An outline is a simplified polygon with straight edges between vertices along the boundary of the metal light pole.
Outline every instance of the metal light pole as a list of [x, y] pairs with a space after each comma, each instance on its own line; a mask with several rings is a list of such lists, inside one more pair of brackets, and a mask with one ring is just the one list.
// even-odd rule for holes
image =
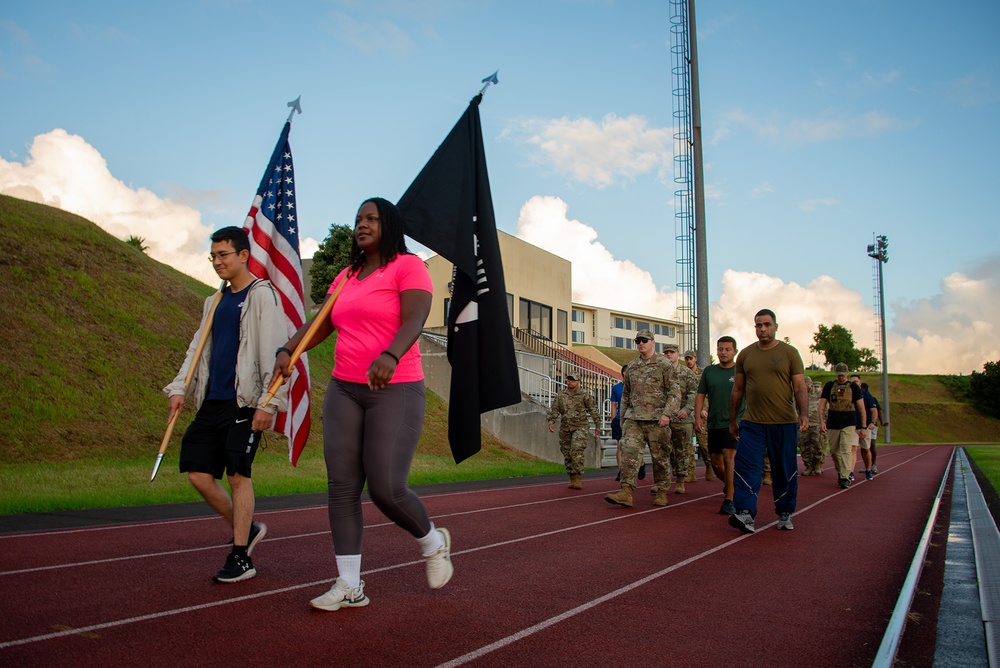
[[874, 243], [867, 246], [868, 256], [874, 259], [877, 267], [879, 314], [879, 327], [881, 335], [882, 389], [883, 400], [882, 405], [882, 412], [879, 416], [884, 425], [885, 444], [891, 444], [889, 421], [889, 403], [887, 359], [886, 344], [883, 266], [888, 260], [888, 241], [886, 235], [877, 235]]

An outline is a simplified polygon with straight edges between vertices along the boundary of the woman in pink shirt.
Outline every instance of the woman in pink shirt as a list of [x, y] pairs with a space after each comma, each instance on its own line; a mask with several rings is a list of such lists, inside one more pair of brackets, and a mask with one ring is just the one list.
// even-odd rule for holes
[[[396, 206], [381, 197], [364, 201], [357, 213], [349, 264], [332, 282], [327, 299], [340, 288], [329, 319], [320, 325], [310, 349], [336, 331], [335, 363], [323, 405], [324, 454], [328, 473], [329, 518], [339, 576], [330, 591], [310, 601], [311, 607], [326, 611], [369, 604], [361, 578], [361, 548], [363, 524], [361, 494], [367, 479], [371, 500], [388, 517], [416, 538], [424, 556], [429, 586], [437, 590], [451, 579], [450, 536], [446, 529], [434, 527], [420, 498], [407, 486], [407, 478], [422, 427], [425, 399], [421, 358], [417, 341], [431, 307], [432, 283], [422, 260], [406, 251], [403, 219]], [[290, 349], [295, 349], [308, 327], [308, 322], [277, 352], [275, 372], [289, 376]]]

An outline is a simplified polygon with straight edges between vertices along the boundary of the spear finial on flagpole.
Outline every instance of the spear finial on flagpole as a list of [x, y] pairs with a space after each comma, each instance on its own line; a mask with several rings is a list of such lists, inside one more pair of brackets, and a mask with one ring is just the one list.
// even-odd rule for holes
[[483, 95], [486, 90], [491, 84], [496, 85], [498, 84], [498, 70], [493, 73], [480, 81], [485, 85], [479, 91], [478, 95]]
[[302, 111], [300, 103], [301, 95], [294, 100], [287, 103], [287, 106], [291, 108], [288, 118], [286, 122], [291, 122], [292, 118], [296, 111], [301, 115]]

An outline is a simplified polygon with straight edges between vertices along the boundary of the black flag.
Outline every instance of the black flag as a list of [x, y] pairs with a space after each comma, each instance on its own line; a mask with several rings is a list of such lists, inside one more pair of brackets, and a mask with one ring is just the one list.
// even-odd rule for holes
[[521, 397], [506, 298], [504, 279], [482, 137], [479, 110], [482, 93], [473, 98], [466, 111], [397, 204], [405, 220], [405, 231], [408, 236], [455, 264], [452, 296], [448, 317], [448, 358], [452, 368], [449, 409], [449, 441], [456, 464], [481, 450], [480, 413], [519, 403]]

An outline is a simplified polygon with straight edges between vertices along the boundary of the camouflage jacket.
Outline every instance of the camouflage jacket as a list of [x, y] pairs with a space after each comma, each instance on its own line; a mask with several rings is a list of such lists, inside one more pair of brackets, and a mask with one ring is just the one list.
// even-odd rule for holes
[[[672, 423], [694, 423], [694, 408], [699, 379], [691, 369], [682, 362], [675, 369], [676, 374], [680, 389], [680, 402], [677, 408], [670, 416]], [[682, 419], [676, 417], [676, 413], [683, 409], [687, 409], [687, 413], [686, 417]]]
[[574, 390], [564, 389], [557, 394], [550, 410], [548, 420], [550, 425], [554, 425], [555, 422], [561, 415], [562, 419], [560, 425], [560, 429], [571, 429], [584, 428], [588, 426], [587, 415], [591, 418], [596, 426], [601, 424], [598, 416], [594, 399], [582, 387], [578, 387]]
[[671, 416], [677, 411], [681, 401], [681, 389], [676, 371], [668, 359], [662, 355], [656, 354], [648, 360], [638, 357], [627, 364], [623, 377], [622, 414], [625, 419], [640, 420], [659, 420], [661, 416]]
[[814, 425], [817, 429], [820, 423], [819, 404], [822, 392], [822, 385], [816, 384], [809, 387], [808, 400], [808, 417], [811, 429]]

